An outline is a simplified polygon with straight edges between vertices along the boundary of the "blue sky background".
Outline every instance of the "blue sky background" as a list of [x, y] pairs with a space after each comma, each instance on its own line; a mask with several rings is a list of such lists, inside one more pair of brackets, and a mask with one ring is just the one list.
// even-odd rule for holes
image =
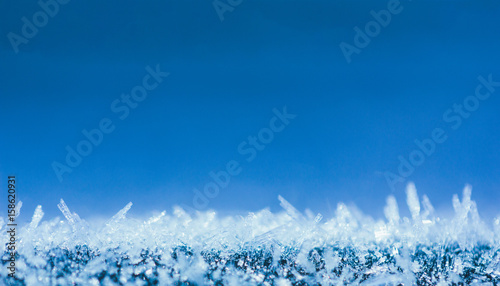
[[[56, 205], [62, 197], [71, 209], [83, 217], [113, 214], [131, 200], [134, 204], [132, 214], [168, 209], [177, 204], [192, 205], [193, 190], [211, 181], [208, 172], [221, 169], [232, 159], [242, 161], [242, 171], [208, 206], [222, 212], [253, 211], [266, 207], [279, 211], [278, 193], [301, 210], [308, 208], [329, 215], [338, 202], [354, 203], [366, 213], [381, 217], [387, 194], [394, 194], [403, 210], [404, 184], [398, 184], [393, 193], [380, 172], [397, 172], [399, 155], [407, 156], [415, 147], [414, 140], [428, 138], [435, 127], [445, 128], [449, 137], [410, 177], [421, 194], [426, 193], [437, 208], [451, 208], [451, 196], [470, 183], [481, 214], [497, 214], [500, 200], [500, 115], [500, 88], [454, 131], [441, 119], [445, 111], [474, 92], [480, 74], [500, 81], [500, 3], [496, 1], [423, 1], [401, 2], [403, 9], [348, 65], [339, 47], [341, 41], [353, 44], [354, 26], [362, 27], [373, 18], [369, 11], [385, 9], [388, 1], [244, 1], [220, 21], [211, 1], [73, 1], [60, 6], [60, 12], [15, 54], [7, 37], [10, 31], [21, 35], [22, 17], [31, 18], [41, 7], [34, 1], [1, 1], [0, 6], [0, 123], [0, 173], [3, 190], [8, 173], [18, 177], [18, 193], [24, 204], [24, 216], [28, 218], [38, 203], [49, 216], [60, 215]], [[96, 128], [103, 117], [111, 118], [117, 127], [91, 154], [60, 183], [51, 166], [53, 161], [64, 162], [67, 145], [74, 147], [83, 137], [81, 130]], [[121, 122], [110, 110], [111, 102], [142, 82], [146, 66], [157, 65], [171, 75]], [[274, 109], [284, 107], [297, 116], [251, 163], [246, 163], [236, 149], [243, 140], [267, 126]]]

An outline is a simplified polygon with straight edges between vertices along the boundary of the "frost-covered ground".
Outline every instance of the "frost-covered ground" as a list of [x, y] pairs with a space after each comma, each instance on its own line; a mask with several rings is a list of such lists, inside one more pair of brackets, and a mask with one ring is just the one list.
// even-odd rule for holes
[[[76, 214], [71, 212], [62, 200], [59, 207], [65, 218], [42, 221], [43, 213], [41, 206], [36, 209], [31, 223], [18, 229], [18, 248], [16, 278], [7, 277], [8, 272], [6, 262], [0, 268], [1, 283], [16, 285], [271, 285], [464, 285], [473, 284], [500, 285], [500, 216], [493, 221], [484, 221], [479, 217], [476, 204], [471, 199], [471, 188], [467, 185], [460, 200], [457, 195], [452, 198], [455, 215], [449, 218], [438, 217], [426, 195], [419, 199], [414, 184], [407, 187], [407, 202], [412, 218], [400, 217], [397, 203], [394, 197], [390, 196], [384, 209], [386, 220], [375, 220], [341, 203], [337, 207], [335, 216], [327, 220], [309, 211], [301, 214], [283, 198], [279, 198], [284, 212], [274, 214], [265, 210], [242, 217], [218, 217], [215, 212], [201, 212], [191, 216], [180, 208], [175, 208], [173, 214], [162, 213], [145, 221], [127, 218], [126, 213], [131, 208], [129, 204], [108, 221], [99, 225], [90, 225]], [[5, 219], [0, 219], [0, 240], [4, 248], [7, 241]]]

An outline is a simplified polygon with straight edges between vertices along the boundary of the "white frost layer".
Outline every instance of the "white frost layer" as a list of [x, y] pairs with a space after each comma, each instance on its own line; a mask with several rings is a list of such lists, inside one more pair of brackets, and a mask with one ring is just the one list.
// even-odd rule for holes
[[[46, 247], [63, 246], [69, 247], [83, 243], [90, 247], [96, 247], [100, 249], [127, 245], [131, 247], [136, 244], [146, 247], [184, 243], [191, 245], [201, 244], [206, 245], [215, 236], [228, 245], [236, 247], [242, 243], [249, 243], [257, 239], [271, 238], [283, 244], [294, 243], [304, 240], [310, 240], [322, 243], [343, 241], [348, 242], [379, 242], [404, 241], [408, 243], [431, 243], [446, 240], [456, 241], [465, 247], [469, 244], [478, 242], [491, 243], [497, 242], [500, 237], [500, 215], [490, 224], [483, 221], [479, 216], [476, 204], [471, 198], [471, 186], [466, 186], [461, 200], [455, 194], [452, 201], [455, 214], [453, 218], [441, 218], [436, 215], [428, 197], [424, 195], [420, 203], [414, 184], [410, 183], [407, 188], [407, 203], [412, 218], [400, 217], [398, 204], [393, 196], [388, 197], [384, 212], [386, 220], [376, 220], [361, 213], [356, 209], [350, 209], [343, 203], [338, 204], [334, 217], [324, 221], [321, 214], [315, 215], [308, 209], [305, 216], [279, 195], [279, 201], [285, 212], [273, 214], [267, 209], [254, 213], [250, 213], [245, 217], [218, 217], [215, 211], [198, 212], [192, 217], [180, 207], [174, 207], [174, 211], [170, 215], [165, 211], [144, 221], [125, 217], [132, 206], [131, 202], [105, 223], [97, 227], [90, 227], [88, 223], [70, 210], [62, 199], [58, 206], [66, 220], [56, 218], [41, 222], [44, 215], [41, 205], [36, 208], [31, 222], [18, 230], [19, 248], [21, 252], [29, 246], [39, 249]], [[7, 219], [0, 217], [0, 241], [4, 250], [9, 238], [5, 231]]]
[[[119, 250], [126, 253], [132, 259], [139, 259], [141, 251], [145, 249], [173, 249], [180, 246], [187, 246], [198, 254], [204, 251], [233, 252], [238, 250], [262, 247], [279, 251], [288, 247], [308, 250], [297, 255], [297, 262], [307, 264], [307, 253], [316, 247], [320, 248], [329, 245], [352, 246], [366, 249], [367, 245], [384, 245], [393, 247], [396, 255], [398, 248], [413, 249], [419, 245], [424, 245], [457, 243], [462, 250], [472, 249], [479, 244], [493, 245], [498, 249], [500, 245], [500, 215], [491, 223], [483, 221], [478, 214], [476, 203], [471, 198], [471, 186], [465, 186], [461, 201], [456, 194], [452, 200], [455, 216], [450, 218], [438, 217], [425, 194], [420, 202], [415, 186], [411, 182], [407, 188], [407, 203], [412, 218], [400, 217], [398, 204], [393, 196], [389, 196], [384, 211], [386, 220], [377, 220], [362, 214], [357, 209], [350, 209], [343, 203], [338, 204], [334, 217], [323, 221], [321, 214], [315, 215], [309, 210], [302, 214], [283, 198], [278, 197], [285, 212], [273, 213], [266, 209], [255, 213], [250, 213], [245, 217], [238, 216], [218, 217], [214, 211], [199, 212], [193, 217], [179, 207], [175, 207], [173, 213], [168, 215], [165, 211], [144, 221], [125, 217], [133, 203], [128, 204], [108, 221], [92, 228], [86, 221], [70, 210], [62, 199], [58, 206], [66, 219], [55, 218], [50, 220], [42, 221], [44, 214], [40, 205], [36, 208], [31, 223], [18, 229], [17, 244], [18, 253], [24, 257], [26, 261], [19, 261], [18, 270], [26, 279], [28, 285], [30, 280], [40, 284], [40, 274], [23, 274], [26, 264], [43, 266], [45, 262], [34, 251], [47, 252], [54, 248], [73, 249], [77, 246], [85, 245], [90, 249], [96, 249], [103, 253], [109, 250]], [[184, 278], [203, 282], [202, 270], [207, 268], [205, 261], [191, 262], [188, 268], [198, 264], [200, 270], [192, 270], [193, 277]], [[6, 219], [0, 217], [0, 241], [4, 251], [9, 238], [6, 232]], [[340, 263], [333, 258], [324, 260], [327, 265], [335, 265]], [[403, 262], [399, 264], [410, 269], [417, 267], [408, 261], [407, 265]], [[1, 267], [0, 276], [4, 278], [7, 274], [6, 267]], [[500, 261], [491, 272], [500, 274]], [[276, 280], [277, 285], [288, 285], [286, 280], [280, 279]], [[380, 275], [377, 279], [384, 279], [385, 275]], [[405, 253], [399, 256], [404, 261]]]

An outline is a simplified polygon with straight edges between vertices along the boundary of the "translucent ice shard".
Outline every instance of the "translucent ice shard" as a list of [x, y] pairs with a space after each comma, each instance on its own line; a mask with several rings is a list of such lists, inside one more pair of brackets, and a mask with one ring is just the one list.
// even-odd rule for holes
[[391, 195], [387, 197], [386, 201], [387, 205], [384, 208], [384, 213], [387, 220], [392, 224], [396, 224], [398, 223], [400, 219], [398, 207], [397, 202], [394, 196]]
[[16, 204], [15, 209], [15, 214], [16, 212], [15, 218], [18, 219], [16, 218], [20, 215], [22, 206], [23, 205], [22, 201], [20, 201]]
[[406, 192], [407, 196], [407, 204], [411, 213], [412, 217], [414, 221], [418, 220], [420, 215], [420, 205], [417, 193], [416, 187], [415, 187], [414, 183], [409, 183], [407, 186]]
[[129, 202], [126, 206], [116, 213], [107, 223], [108, 227], [110, 225], [115, 225], [119, 222], [124, 219], [127, 213], [133, 205], [132, 202]]
[[298, 221], [304, 221], [305, 219], [303, 215], [294, 207], [286, 200], [280, 195], [279, 194], [278, 198], [280, 202], [280, 206], [284, 208], [287, 214], [292, 218]]
[[63, 199], [60, 199], [60, 204], [59, 202], [58, 207], [65, 217], [70, 224], [70, 225], [74, 225], [75, 224], [75, 220], [69, 209], [65, 203]]
[[160, 221], [166, 214], [166, 211], [164, 211], [159, 214], [159, 215], [151, 217], [150, 219], [145, 222], [145, 224], [150, 225]]
[[423, 215], [422, 213], [422, 218], [425, 219], [434, 215], [434, 208], [431, 203], [427, 195], [423, 195], [422, 203], [424, 210]]
[[456, 218], [459, 222], [463, 223], [466, 223], [468, 214], [470, 212], [472, 203], [471, 200], [471, 194], [472, 188], [470, 185], [466, 185], [463, 191], [463, 192], [462, 200], [461, 203], [457, 195], [454, 195], [452, 200], [454, 209], [456, 214]]
[[32, 217], [32, 221], [30, 222], [29, 229], [32, 230], [36, 228], [43, 217], [44, 216], [44, 212], [42, 210], [42, 206], [40, 205], [39, 204], [36, 208], [34, 213]]

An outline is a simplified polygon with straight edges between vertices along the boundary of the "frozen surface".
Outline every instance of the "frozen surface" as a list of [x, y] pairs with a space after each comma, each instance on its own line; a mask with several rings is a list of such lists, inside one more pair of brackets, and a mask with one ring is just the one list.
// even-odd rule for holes
[[[326, 218], [309, 210], [303, 213], [294, 208], [285, 198], [278, 197], [284, 212], [272, 213], [267, 209], [241, 217], [221, 217], [210, 211], [190, 215], [177, 206], [172, 213], [163, 212], [146, 220], [126, 218], [133, 203], [128, 204], [108, 221], [101, 223], [89, 223], [70, 210], [62, 199], [58, 206], [64, 217], [45, 220], [41, 205], [35, 209], [32, 221], [18, 229], [17, 278], [8, 278], [5, 261], [0, 269], [0, 280], [3, 284], [22, 285], [251, 285], [464, 285], [472, 284], [500, 285], [500, 216], [492, 221], [485, 221], [480, 218], [476, 204], [471, 198], [471, 186], [466, 186], [461, 197], [455, 195], [451, 200], [455, 212], [453, 217], [438, 217], [426, 195], [419, 198], [414, 184], [408, 184], [406, 203], [412, 218], [400, 217], [398, 202], [390, 195], [384, 210], [386, 220], [375, 220], [339, 202], [334, 217]], [[0, 238], [6, 258], [5, 245], [7, 241], [6, 218], [0, 218]]]

